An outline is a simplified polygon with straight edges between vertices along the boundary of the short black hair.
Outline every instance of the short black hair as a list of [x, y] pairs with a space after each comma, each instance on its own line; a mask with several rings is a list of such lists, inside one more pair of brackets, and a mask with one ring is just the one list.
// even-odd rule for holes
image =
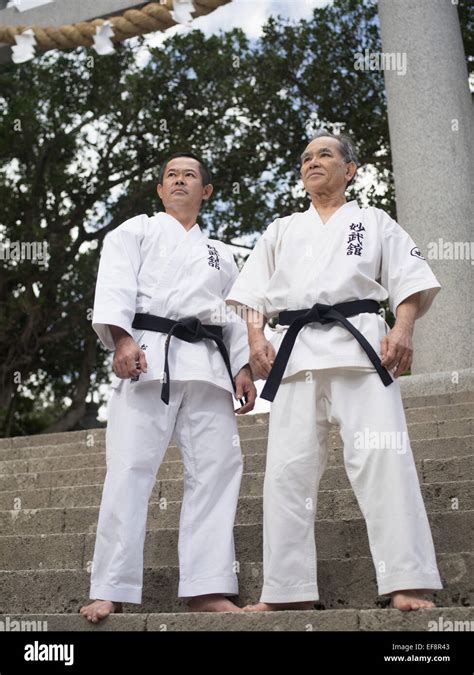
[[191, 158], [199, 162], [199, 167], [202, 180], [204, 186], [212, 183], [212, 176], [211, 172], [208, 167], [204, 162], [201, 157], [191, 152], [185, 151], [177, 152], [169, 156], [162, 164], [160, 168], [159, 177], [159, 184], [162, 185], [167, 164], [172, 160], [176, 158], [182, 157], [186, 157]]

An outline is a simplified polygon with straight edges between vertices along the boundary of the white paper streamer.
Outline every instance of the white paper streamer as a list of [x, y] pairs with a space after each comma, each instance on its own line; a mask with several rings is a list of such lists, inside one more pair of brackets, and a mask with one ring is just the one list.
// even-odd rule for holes
[[35, 51], [36, 39], [34, 33], [30, 28], [22, 33], [15, 36], [16, 46], [12, 46], [12, 61], [15, 63], [22, 63], [33, 59], [35, 55]]
[[110, 22], [106, 22], [103, 24], [96, 27], [96, 33], [93, 37], [94, 44], [93, 47], [99, 55], [106, 55], [114, 53], [115, 49], [111, 39], [114, 35], [114, 31]]
[[173, 5], [173, 11], [170, 12], [174, 20], [178, 23], [188, 24], [192, 22], [193, 18], [191, 12], [196, 11], [192, 0], [174, 0]]
[[21, 12], [30, 10], [40, 6], [52, 3], [55, 0], [9, 0], [6, 8], [15, 8]]

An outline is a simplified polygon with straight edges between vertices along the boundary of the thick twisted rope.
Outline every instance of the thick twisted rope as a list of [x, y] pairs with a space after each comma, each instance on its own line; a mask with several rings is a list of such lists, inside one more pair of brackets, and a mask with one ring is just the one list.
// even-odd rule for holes
[[[45, 51], [53, 49], [73, 49], [79, 46], [92, 46], [97, 26], [103, 25], [107, 20], [112, 26], [115, 35], [110, 39], [116, 43], [132, 37], [156, 31], [163, 31], [176, 24], [169, 11], [173, 9], [173, 0], [165, 0], [165, 2], [151, 2], [139, 8], [127, 10], [122, 14], [103, 19], [97, 19], [54, 27], [47, 27], [35, 25], [25, 25], [9, 26], [0, 24], [0, 42], [15, 46], [15, 36], [28, 29], [33, 29], [37, 42], [36, 48], [40, 51]], [[195, 11], [194, 17], [205, 15], [226, 4], [232, 0], [194, 0]]]

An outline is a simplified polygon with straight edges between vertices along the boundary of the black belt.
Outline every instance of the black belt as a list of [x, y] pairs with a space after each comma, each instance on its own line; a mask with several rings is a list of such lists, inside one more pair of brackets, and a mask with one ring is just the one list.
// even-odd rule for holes
[[269, 401], [273, 401], [281, 381], [297, 336], [305, 324], [317, 322], [323, 324], [338, 322], [348, 330], [360, 344], [376, 369], [384, 385], [389, 386], [393, 380], [387, 369], [381, 365], [381, 360], [367, 340], [346, 318], [360, 313], [378, 313], [379, 303], [374, 300], [357, 300], [333, 305], [326, 305], [317, 303], [310, 309], [293, 310], [281, 312], [278, 317], [278, 323], [282, 325], [290, 325], [283, 339], [260, 397]]
[[169, 345], [172, 335], [184, 341], [191, 343], [197, 342], [206, 339], [210, 339], [215, 342], [223, 358], [228, 373], [231, 380], [234, 394], [236, 390], [227, 349], [223, 340], [223, 331], [221, 326], [209, 325], [205, 325], [196, 317], [188, 317], [178, 320], [174, 320], [149, 314], [136, 313], [132, 325], [133, 328], [148, 330], [167, 334], [165, 345], [165, 358], [164, 365], [165, 379], [162, 385], [161, 399], [165, 404], [169, 405], [170, 385], [168, 358]]

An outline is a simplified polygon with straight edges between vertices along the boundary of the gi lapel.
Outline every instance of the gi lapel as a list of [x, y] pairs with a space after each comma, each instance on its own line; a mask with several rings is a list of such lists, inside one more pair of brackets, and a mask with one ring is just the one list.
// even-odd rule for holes
[[194, 245], [205, 236], [196, 223], [188, 232], [177, 220], [167, 214], [163, 213], [158, 216], [162, 222], [160, 222], [160, 227], [164, 228], [169, 227], [175, 228], [175, 234], [178, 241], [174, 249], [168, 257], [164, 258], [162, 267], [158, 272], [153, 292], [152, 300], [149, 309], [149, 313], [159, 315], [162, 310], [163, 303], [170, 288], [175, 287], [179, 283], [179, 279], [183, 277], [183, 272], [189, 259], [189, 255]]
[[312, 203], [306, 214], [311, 218], [310, 225], [313, 229], [315, 244], [313, 254], [313, 264], [319, 263], [323, 256], [328, 257], [331, 244], [334, 244], [340, 236], [341, 223], [345, 223], [350, 216], [350, 212], [356, 207], [358, 207], [357, 202], [355, 200], [344, 203], [324, 224]]
[[320, 287], [319, 280], [322, 274], [332, 265], [333, 251], [340, 240], [341, 234], [341, 224], [346, 222], [353, 208], [358, 206], [356, 200], [346, 203], [337, 210], [326, 223], [322, 222], [318, 212], [312, 203], [307, 211], [303, 213], [304, 220], [301, 224], [301, 229], [297, 237], [301, 237], [301, 241], [297, 241], [297, 248], [303, 252], [297, 278], [301, 280], [301, 285], [295, 284], [291, 286], [288, 298], [288, 307], [298, 307], [301, 302], [301, 287], [307, 292], [308, 286], [312, 289], [311, 294], [314, 302], [318, 302], [318, 295]]

